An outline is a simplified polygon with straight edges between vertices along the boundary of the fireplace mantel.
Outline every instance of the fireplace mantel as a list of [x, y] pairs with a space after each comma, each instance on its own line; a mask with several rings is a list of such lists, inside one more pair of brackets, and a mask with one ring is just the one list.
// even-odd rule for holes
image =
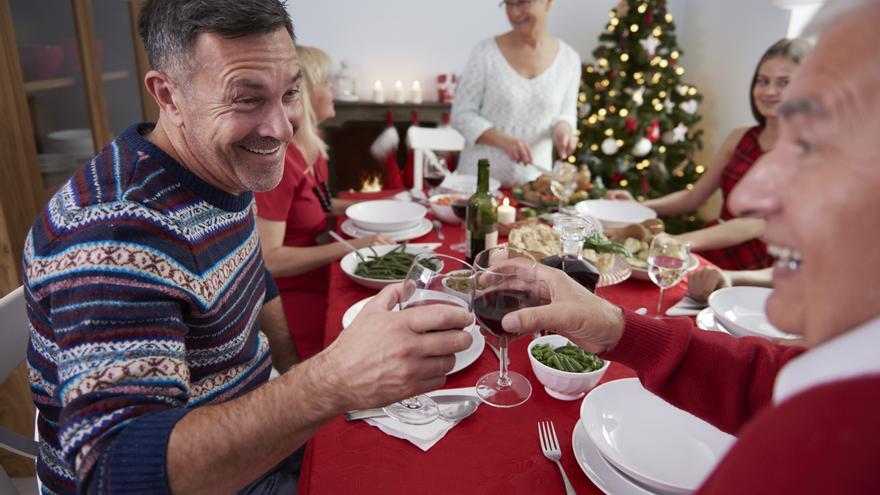
[[350, 122], [385, 122], [387, 110], [392, 112], [395, 123], [407, 123], [411, 121], [413, 111], [418, 111], [420, 123], [442, 124], [443, 114], [449, 112], [452, 104], [436, 102], [425, 102], [420, 104], [410, 103], [378, 103], [363, 101], [350, 102], [342, 101], [334, 101], [336, 115], [321, 125], [325, 128], [341, 127]]

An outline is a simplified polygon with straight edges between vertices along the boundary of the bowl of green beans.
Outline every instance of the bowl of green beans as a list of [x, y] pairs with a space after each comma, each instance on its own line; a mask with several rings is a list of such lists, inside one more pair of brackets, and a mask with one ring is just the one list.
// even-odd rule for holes
[[552, 397], [562, 400], [576, 400], [582, 398], [585, 393], [597, 385], [609, 366], [609, 362], [601, 359], [575, 345], [564, 336], [552, 334], [536, 338], [527, 346], [532, 369], [538, 379], [544, 386], [545, 391]]
[[[412, 247], [405, 243], [393, 245], [382, 245], [362, 248], [348, 254], [341, 259], [340, 264], [344, 273], [355, 282], [365, 287], [380, 290], [388, 285], [403, 281], [416, 255], [431, 251], [427, 249]], [[434, 263], [441, 263], [437, 259]], [[439, 269], [443, 267], [433, 267]]]

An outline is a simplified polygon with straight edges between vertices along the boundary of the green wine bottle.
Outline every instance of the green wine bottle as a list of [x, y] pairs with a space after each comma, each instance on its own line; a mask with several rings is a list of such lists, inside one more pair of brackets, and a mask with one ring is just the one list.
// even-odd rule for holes
[[472, 263], [476, 255], [483, 250], [492, 248], [496, 246], [498, 233], [497, 228], [497, 200], [489, 191], [489, 161], [481, 158], [478, 162], [478, 178], [477, 191], [468, 199], [466, 216], [467, 236], [466, 242], [467, 248], [467, 261]]

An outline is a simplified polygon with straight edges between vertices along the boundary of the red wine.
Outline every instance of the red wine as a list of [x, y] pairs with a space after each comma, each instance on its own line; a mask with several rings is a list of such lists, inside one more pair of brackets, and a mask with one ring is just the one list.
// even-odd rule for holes
[[427, 184], [433, 188], [435, 188], [439, 186], [443, 181], [444, 180], [444, 176], [425, 176], [424, 179]]
[[541, 260], [542, 264], [564, 271], [567, 275], [592, 292], [594, 292], [600, 276], [599, 272], [593, 265], [586, 261], [573, 256], [566, 256], [553, 256], [547, 257]]
[[485, 329], [497, 336], [516, 337], [520, 334], [512, 334], [504, 331], [501, 322], [504, 316], [509, 313], [520, 309], [539, 305], [536, 295], [524, 290], [504, 289], [484, 292], [474, 300], [474, 312], [477, 319]]
[[466, 218], [467, 206], [467, 199], [457, 200], [453, 201], [450, 205], [455, 216], [463, 220]]

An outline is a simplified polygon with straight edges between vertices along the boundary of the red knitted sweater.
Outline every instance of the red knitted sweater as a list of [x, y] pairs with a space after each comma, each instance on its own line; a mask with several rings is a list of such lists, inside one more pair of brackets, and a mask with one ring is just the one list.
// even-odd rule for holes
[[880, 375], [871, 375], [815, 386], [776, 405], [771, 401], [776, 375], [786, 363], [803, 352], [803, 348], [780, 346], [759, 338], [735, 338], [719, 332], [696, 331], [686, 318], [658, 320], [627, 313], [625, 331], [618, 345], [602, 357], [630, 366], [635, 370], [644, 386], [669, 402], [738, 437], [737, 442], [700, 489], [698, 494], [880, 494]]

